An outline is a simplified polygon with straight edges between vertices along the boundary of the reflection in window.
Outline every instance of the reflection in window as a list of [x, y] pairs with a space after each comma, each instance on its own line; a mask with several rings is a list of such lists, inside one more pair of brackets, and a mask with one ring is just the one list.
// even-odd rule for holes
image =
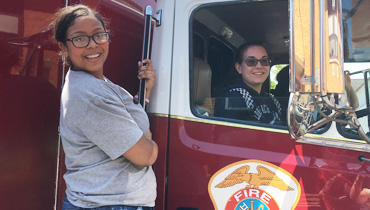
[[[370, 7], [370, 1], [360, 1], [344, 0], [342, 3], [343, 28], [344, 60], [344, 70], [349, 71], [351, 75], [351, 85], [357, 96], [358, 102], [358, 107], [355, 111], [362, 128], [367, 135], [369, 135], [369, 99], [369, 87], [370, 55], [370, 24], [368, 20], [370, 19], [370, 13], [368, 12]], [[361, 139], [357, 134], [357, 132], [351, 126], [342, 124], [337, 124], [338, 130], [344, 137], [357, 139]]]
[[329, 58], [332, 59], [338, 59], [338, 41], [337, 36], [333, 35], [329, 37]]
[[342, 9], [344, 36], [344, 54], [345, 62], [352, 62], [354, 61], [359, 62], [370, 61], [370, 36], [369, 38], [370, 30], [370, 22], [368, 21], [370, 18], [370, 13], [368, 12], [370, 7], [370, 1], [361, 1], [343, 0], [342, 3], [343, 9]]

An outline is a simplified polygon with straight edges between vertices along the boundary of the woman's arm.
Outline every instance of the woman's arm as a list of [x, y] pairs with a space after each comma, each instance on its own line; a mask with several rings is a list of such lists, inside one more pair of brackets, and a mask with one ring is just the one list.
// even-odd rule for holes
[[[153, 165], [157, 158], [158, 154], [158, 147], [156, 143], [151, 139], [150, 138], [143, 135], [137, 143], [127, 151], [123, 154], [123, 156], [136, 165], [144, 167]], [[148, 135], [151, 136], [151, 134]]]
[[[122, 155], [126, 158], [131, 162], [139, 166], [144, 166], [142, 167], [153, 165], [157, 158], [158, 154], [158, 147], [156, 143], [151, 139], [151, 132], [149, 132], [148, 137], [144, 135], [140, 138], [138, 142]], [[145, 98], [149, 98], [151, 90], [154, 85], [156, 76], [156, 72], [153, 68], [152, 60], [147, 59], [143, 62], [147, 64], [143, 67], [142, 64], [139, 60], [138, 65], [138, 79], [146, 79], [146, 94]]]

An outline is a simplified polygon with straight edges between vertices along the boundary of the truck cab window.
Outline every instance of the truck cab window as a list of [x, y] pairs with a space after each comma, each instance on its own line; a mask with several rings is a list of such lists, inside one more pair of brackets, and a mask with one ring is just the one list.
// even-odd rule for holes
[[[367, 11], [369, 3], [365, 1], [359, 1], [355, 4], [351, 1], [343, 1], [342, 6], [343, 31], [344, 65], [344, 70], [349, 72], [350, 78], [350, 84], [353, 90], [351, 94], [356, 96], [356, 98], [351, 97], [347, 92], [347, 97], [350, 103], [352, 102], [352, 106], [354, 109], [362, 128], [368, 137], [369, 135], [370, 126], [369, 120], [370, 101], [369, 92], [370, 66], [370, 45], [368, 39], [364, 38], [370, 34], [370, 29], [368, 21], [370, 17], [370, 15]], [[340, 134], [346, 138], [361, 139], [354, 128], [348, 125], [337, 123], [337, 128]]]
[[[279, 95], [279, 99], [273, 97], [272, 93], [275, 86], [271, 87], [270, 68], [276, 64], [289, 64], [289, 47], [288, 44], [289, 36], [288, 1], [270, 1], [266, 2], [229, 3], [205, 4], [194, 10], [190, 22], [190, 63], [192, 111], [196, 116], [246, 124], [255, 124], [261, 126], [278, 126], [285, 125], [285, 118], [280, 117], [287, 112], [282, 112], [279, 100], [287, 100], [289, 96], [289, 91], [283, 95]], [[235, 99], [226, 95], [233, 85], [247, 81], [242, 74], [236, 67], [236, 62], [246, 67], [245, 58], [241, 61], [237, 61], [238, 48], [245, 43], [260, 43], [267, 54], [260, 58], [256, 56], [257, 64], [249, 63], [251, 69], [268, 69], [263, 73], [254, 73], [259, 76], [263, 74], [264, 80], [259, 82], [262, 89], [250, 99], [244, 89], [240, 91], [235, 85], [236, 94], [241, 94], [238, 100], [242, 99], [240, 107], [233, 105]], [[250, 102], [254, 108], [245, 105]], [[265, 121], [266, 112], [270, 114]], [[246, 88], [253, 85], [246, 84]]]
[[281, 106], [281, 112], [282, 110], [281, 117], [282, 121], [286, 122], [287, 108], [288, 110], [289, 94], [290, 94], [289, 89], [289, 77], [289, 64], [280, 64], [273, 66], [270, 71], [271, 80], [270, 84], [271, 90], [272, 95], [278, 100]]
[[[360, 66], [364, 67], [368, 66], [366, 67], [369, 69], [354, 71], [356, 68], [354, 64], [350, 65], [353, 71], [350, 75], [351, 83], [352, 88], [357, 96], [358, 104], [355, 105], [355, 112], [358, 119], [360, 123], [362, 128], [368, 137], [370, 136], [369, 117], [369, 110], [370, 92], [369, 88], [370, 72], [370, 63], [364, 64], [364, 63]], [[345, 137], [355, 139], [363, 139], [357, 134], [357, 130], [351, 126], [346, 124], [337, 123], [337, 127], [340, 134]], [[349, 119], [341, 118], [347, 120]]]

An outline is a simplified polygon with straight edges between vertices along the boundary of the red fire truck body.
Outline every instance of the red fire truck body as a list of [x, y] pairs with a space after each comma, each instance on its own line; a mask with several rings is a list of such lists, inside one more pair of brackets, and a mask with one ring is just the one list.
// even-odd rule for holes
[[[43, 0], [25, 1], [16, 0], [3, 2], [0, 11], [1, 64], [0, 87], [0, 202], [3, 209], [60, 209], [66, 187], [62, 177], [65, 172], [63, 149], [58, 136], [59, 104], [60, 94], [66, 69], [58, 53], [57, 45], [53, 42], [50, 23], [56, 10], [67, 5], [83, 3], [97, 10], [110, 21], [109, 28], [112, 33], [109, 55], [104, 67], [104, 75], [133, 94], [138, 91], [139, 83], [136, 77], [137, 61], [141, 60], [142, 50], [145, 6], [152, 5], [154, 12], [161, 11], [160, 24], [152, 22], [151, 58], [157, 71], [157, 79], [146, 110], [149, 116], [153, 138], [159, 146], [158, 159], [153, 166], [157, 180], [157, 192], [156, 209], [163, 210], [254, 209], [370, 209], [365, 194], [370, 187], [369, 172], [369, 145], [358, 136], [355, 129], [336, 122], [332, 118], [312, 133], [297, 140], [292, 139], [287, 120], [272, 125], [251, 121], [232, 119], [217, 116], [214, 111], [218, 100], [223, 99], [219, 91], [227, 82], [234, 69], [233, 58], [239, 45], [248, 41], [263, 41], [272, 59], [270, 76], [264, 87], [265, 91], [274, 93], [277, 72], [287, 65], [293, 66], [292, 48], [300, 42], [298, 34], [309, 35], [307, 31], [300, 32], [292, 22], [292, 17], [303, 11], [308, 1], [156, 0]], [[358, 97], [358, 102], [357, 115], [365, 131], [369, 131], [367, 111], [369, 107], [368, 74], [370, 66], [370, 18], [368, 11], [370, 3], [366, 1], [340, 1], [330, 0], [326, 3], [330, 21], [330, 11], [342, 11], [340, 22], [332, 21], [327, 28], [338, 30], [332, 25], [343, 25], [343, 38], [336, 42], [329, 39], [330, 58], [344, 58], [340, 68], [351, 72], [351, 84]], [[285, 104], [292, 96], [281, 97], [283, 112], [289, 119], [292, 105]], [[303, 25], [307, 24], [314, 28], [313, 22], [305, 22], [304, 16], [300, 16]], [[311, 91], [298, 91], [290, 86], [290, 91], [305, 94]], [[284, 81], [278, 83], [292, 83], [291, 76]], [[307, 48], [316, 44], [302, 43]], [[315, 36], [315, 30], [310, 34]]]

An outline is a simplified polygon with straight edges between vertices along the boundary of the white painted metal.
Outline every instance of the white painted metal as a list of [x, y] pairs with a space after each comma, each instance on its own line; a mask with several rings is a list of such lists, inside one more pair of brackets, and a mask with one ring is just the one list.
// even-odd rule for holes
[[158, 2], [156, 10], [162, 9], [162, 26], [154, 28], [153, 44], [152, 51], [152, 58], [154, 66], [157, 71], [157, 82], [151, 96], [153, 99], [148, 108], [149, 113], [168, 114], [186, 117], [195, 118], [190, 109], [189, 64], [189, 23], [192, 12], [198, 7], [204, 4], [219, 2], [227, 2], [227, 0], [220, 1], [210, 0], [190, 0], [186, 1], [180, 0], [158, 0]]

